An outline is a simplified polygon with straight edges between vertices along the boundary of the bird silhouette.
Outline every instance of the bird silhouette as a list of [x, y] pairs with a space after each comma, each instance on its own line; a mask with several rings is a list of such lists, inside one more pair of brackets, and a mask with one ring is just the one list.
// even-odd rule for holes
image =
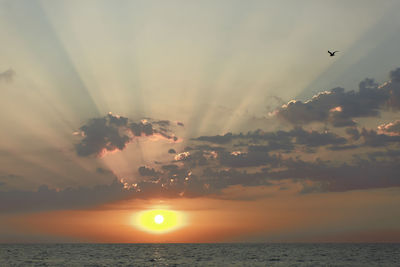
[[335, 54], [335, 53], [340, 51], [334, 51], [332, 52], [328, 50], [328, 54], [329, 53], [331, 57], [336, 55]]

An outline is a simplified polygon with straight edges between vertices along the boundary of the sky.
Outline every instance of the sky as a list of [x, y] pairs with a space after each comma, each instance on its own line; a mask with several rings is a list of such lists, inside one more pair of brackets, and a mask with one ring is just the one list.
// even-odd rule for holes
[[[113, 243], [188, 242], [400, 242], [400, 115], [400, 17], [400, 2], [393, 0], [307, 1], [173, 1], [76, 1], [0, 0], [0, 242], [109, 242]], [[140, 222], [142, 214], [154, 210], [175, 213], [177, 225], [165, 232], [149, 231]], [[334, 57], [329, 57], [328, 51], [338, 51]]]

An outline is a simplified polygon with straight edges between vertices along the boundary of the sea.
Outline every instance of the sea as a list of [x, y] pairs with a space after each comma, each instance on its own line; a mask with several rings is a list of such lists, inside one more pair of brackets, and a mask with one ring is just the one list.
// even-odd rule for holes
[[240, 244], [234, 243], [232, 244], [0, 244], [0, 266], [124, 266], [364, 266], [400, 266], [400, 244], [325, 244]]

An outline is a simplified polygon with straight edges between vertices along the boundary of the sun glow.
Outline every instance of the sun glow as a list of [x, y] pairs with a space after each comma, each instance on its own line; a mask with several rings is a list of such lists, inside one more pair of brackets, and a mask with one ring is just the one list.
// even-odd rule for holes
[[135, 215], [134, 221], [134, 225], [141, 230], [146, 231], [152, 233], [164, 233], [172, 231], [184, 226], [185, 222], [184, 217], [180, 212], [169, 210], [150, 210], [144, 211], [139, 213]]

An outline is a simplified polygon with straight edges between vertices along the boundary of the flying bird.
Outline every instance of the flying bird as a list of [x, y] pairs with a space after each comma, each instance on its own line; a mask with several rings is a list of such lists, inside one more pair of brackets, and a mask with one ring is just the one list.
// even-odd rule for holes
[[340, 51], [334, 51], [332, 52], [328, 50], [328, 54], [329, 53], [331, 57], [336, 55], [335, 54], [335, 53]]

